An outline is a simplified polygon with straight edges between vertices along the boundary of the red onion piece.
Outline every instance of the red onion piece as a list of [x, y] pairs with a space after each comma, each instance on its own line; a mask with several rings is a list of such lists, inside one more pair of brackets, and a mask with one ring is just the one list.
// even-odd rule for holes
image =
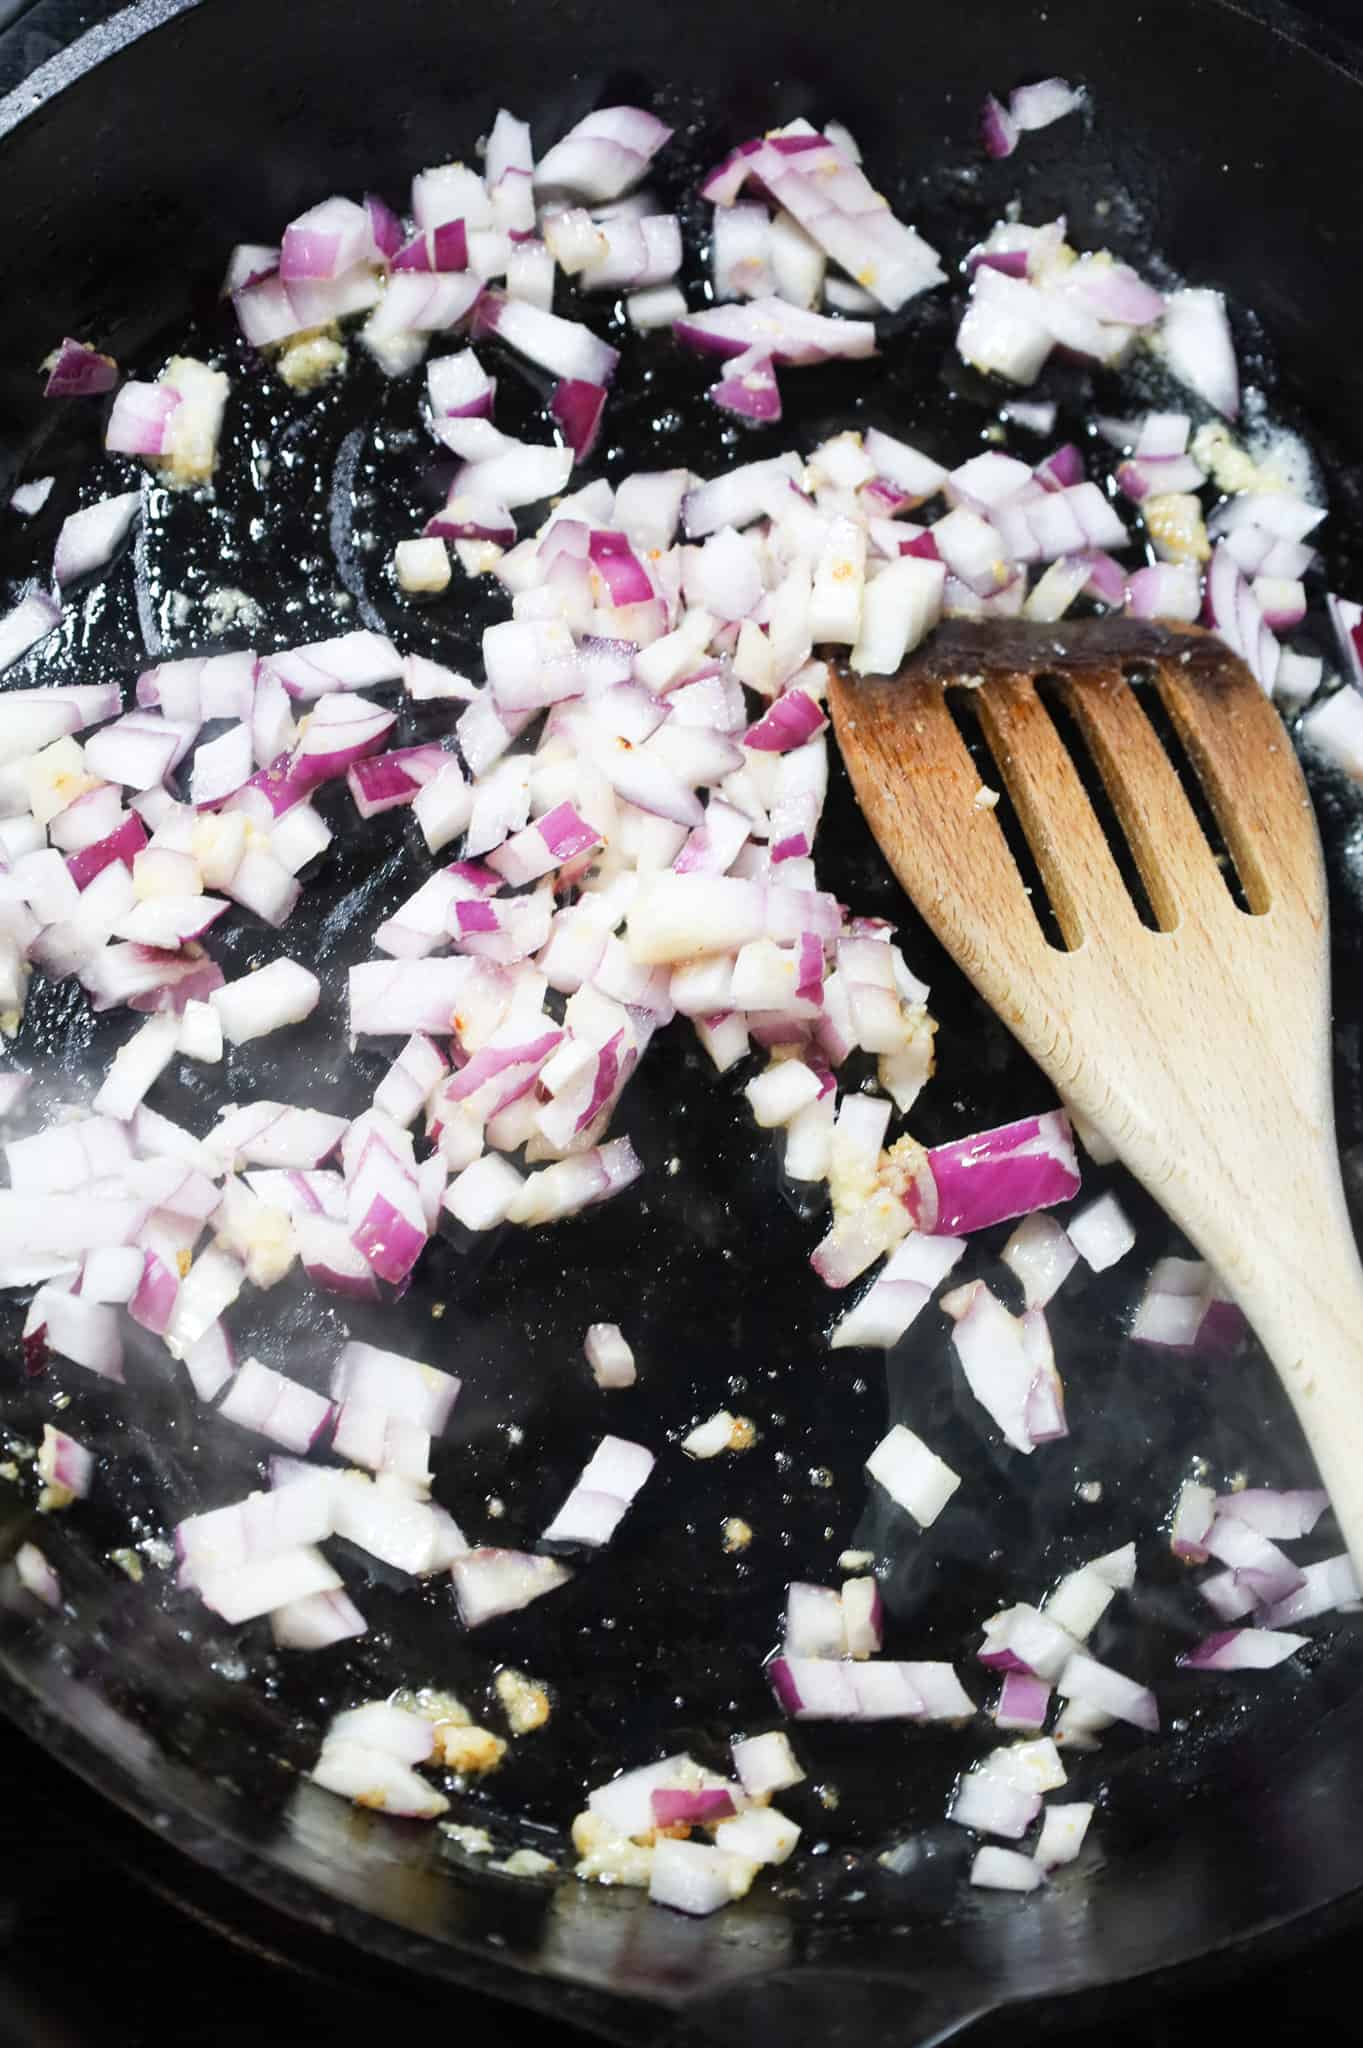
[[756, 344], [730, 360], [723, 375], [710, 389], [709, 397], [717, 407], [754, 424], [774, 424], [782, 418], [781, 396], [771, 353], [761, 344]]
[[1080, 1175], [1067, 1116], [1061, 1111], [1053, 1111], [929, 1150], [927, 1157], [938, 1198], [938, 1210], [930, 1228], [941, 1234], [968, 1233], [1064, 1200], [1079, 1192]]
[[995, 1724], [1001, 1731], [1036, 1730], [1044, 1727], [1052, 1696], [1052, 1688], [1045, 1682], [1025, 1673], [1009, 1672], [1005, 1677], [998, 1701], [992, 1711]]
[[605, 386], [577, 379], [566, 379], [557, 384], [550, 406], [550, 412], [572, 451], [576, 463], [584, 463], [591, 454], [598, 438], [607, 396]]
[[725, 305], [706, 312], [690, 314], [674, 323], [674, 331], [682, 342], [698, 351], [725, 357], [741, 356], [756, 350], [773, 362], [796, 365], [816, 363], [836, 358], [863, 359], [875, 353], [875, 331], [873, 323], [832, 318], [796, 308], [779, 299], [769, 298], [742, 305]]
[[991, 158], [1002, 159], [1011, 155], [1017, 147], [1019, 136], [1018, 124], [996, 97], [989, 95], [984, 102], [981, 117], [982, 135], [986, 152]]
[[731, 1792], [721, 1787], [698, 1789], [694, 1791], [659, 1788], [650, 1793], [654, 1821], [660, 1830], [682, 1824], [708, 1825], [731, 1816], [737, 1810]]
[[66, 337], [50, 360], [43, 396], [49, 398], [84, 397], [97, 396], [114, 388], [119, 378], [119, 366], [113, 357], [99, 352], [90, 345]]
[[1205, 1638], [1194, 1649], [1178, 1658], [1178, 1665], [1195, 1670], [1215, 1670], [1270, 1669], [1283, 1662], [1308, 1643], [1309, 1637], [1253, 1627], [1221, 1631]]
[[577, 380], [603, 388], [610, 383], [619, 359], [618, 352], [597, 338], [587, 327], [495, 292], [485, 293], [476, 315], [476, 332], [496, 334], [505, 344], [563, 380]]
[[629, 107], [607, 108], [587, 116], [546, 152], [533, 172], [537, 191], [566, 191], [586, 201], [599, 203], [617, 198], [638, 182], [651, 160], [673, 131], [646, 111]]
[[285, 230], [280, 251], [279, 276], [286, 286], [300, 280], [339, 278], [375, 253], [370, 214], [365, 207], [340, 196], [327, 199], [297, 218]]
[[105, 431], [105, 446], [108, 451], [156, 458], [167, 452], [170, 421], [182, 402], [180, 394], [167, 385], [130, 382], [122, 386], [115, 400]]
[[45, 1424], [36, 1469], [47, 1486], [60, 1489], [77, 1499], [88, 1495], [95, 1462], [90, 1451], [71, 1436], [49, 1424]]

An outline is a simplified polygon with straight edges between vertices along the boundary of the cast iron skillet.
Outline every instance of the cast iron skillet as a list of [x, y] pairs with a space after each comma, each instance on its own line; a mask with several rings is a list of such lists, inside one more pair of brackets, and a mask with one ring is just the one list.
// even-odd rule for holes
[[[646, 1062], [624, 1120], [652, 1169], [640, 1198], [467, 1259], [442, 1250], [404, 1303], [349, 1322], [358, 1334], [457, 1365], [467, 1383], [437, 1487], [478, 1537], [529, 1541], [603, 1427], [657, 1441], [728, 1400], [758, 1420], [763, 1443], [745, 1463], [660, 1477], [610, 1556], [538, 1614], [510, 1619], [469, 1653], [441, 1587], [401, 1597], [379, 1577], [360, 1596], [374, 1627], [359, 1649], [281, 1663], [244, 1638], [214, 1637], [165, 1587], [131, 1586], [106, 1553], [256, 1479], [254, 1446], [200, 1416], [149, 1356], [132, 1360], [132, 1403], [60, 1378], [23, 1383], [12, 1303], [3, 1308], [5, 1428], [33, 1435], [58, 1386], [103, 1462], [94, 1501], [40, 1533], [73, 1599], [68, 1615], [41, 1629], [20, 1601], [0, 1615], [0, 1702], [92, 1785], [270, 1903], [392, 1961], [489, 1988], [627, 2040], [940, 2040], [980, 2015], [1171, 1969], [1317, 1917], [1363, 1887], [1363, 1653], [1346, 1628], [1255, 1691], [1202, 1678], [1166, 1692], [1170, 1734], [1156, 1749], [1114, 1737], [1075, 1787], [1102, 1789], [1101, 1861], [1021, 1905], [962, 1892], [966, 1839], [939, 1822], [949, 1768], [939, 1748], [809, 1729], [811, 1786], [795, 1806], [817, 1855], [800, 1883], [700, 1924], [572, 1884], [536, 1888], [477, 1869], [438, 1835], [356, 1812], [300, 1781], [327, 1712], [391, 1677], [390, 1630], [411, 1676], [479, 1697], [490, 1661], [529, 1664], [559, 1689], [553, 1730], [454, 1816], [553, 1847], [582, 1787], [621, 1763], [772, 1722], [760, 1671], [784, 1581], [856, 1540], [881, 1552], [896, 1625], [927, 1654], [958, 1655], [968, 1619], [1041, 1589], [1038, 1575], [1138, 1534], [1148, 1669], [1163, 1672], [1201, 1619], [1153, 1531], [1187, 1457], [1288, 1485], [1310, 1471], [1299, 1439], [1253, 1346], [1214, 1361], [1151, 1363], [1121, 1337], [1144, 1264], [1173, 1240], [1146, 1204], [1138, 1260], [1072, 1295], [1054, 1317], [1075, 1434], [1020, 1476], [993, 1452], [955, 1389], [940, 1321], [880, 1363], [827, 1362], [828, 1303], [804, 1264], [816, 1223], [790, 1208], [728, 1085], [712, 1087], [677, 1035], [676, 1060]], [[1076, 236], [1224, 287], [1240, 307], [1243, 351], [1285, 418], [1308, 421], [1330, 488], [1333, 579], [1357, 586], [1357, 342], [1347, 310], [1359, 253], [1350, 137], [1363, 107], [1354, 73], [1309, 48], [1290, 18], [1170, 0], [1121, 17], [1063, 0], [1022, 24], [1011, 0], [977, 0], [940, 21], [894, 9], [836, 24], [815, 4], [512, 5], [454, 16], [401, 0], [371, 11], [207, 0], [129, 9], [0, 102], [6, 229], [0, 261], [0, 464], [61, 478], [44, 524], [5, 540], [8, 575], [41, 563], [97, 429], [92, 413], [37, 405], [32, 367], [61, 332], [91, 333], [129, 362], [200, 320], [204, 346], [225, 341], [211, 302], [223, 255], [329, 190], [375, 187], [399, 199], [413, 166], [468, 151], [500, 102], [532, 116], [543, 138], [611, 98], [646, 99], [679, 125], [669, 197], [730, 140], [798, 112], [845, 118], [900, 208], [956, 256], [1015, 193], [1030, 219], [1067, 209]], [[380, 564], [441, 480], [399, 441], [412, 405], [361, 372], [337, 395], [296, 403], [261, 385], [237, 407], [216, 510], [151, 497], [148, 544], [65, 627], [59, 664], [93, 676], [137, 633], [169, 655], [206, 645], [200, 613], [179, 624], [173, 597], [227, 581], [260, 600], [262, 647], [335, 631], [337, 590], [406, 643], [469, 659], [482, 613], [462, 596], [419, 620], [393, 603]], [[942, 1019], [942, 1069], [914, 1126], [928, 1140], [1044, 1105], [1044, 1086], [935, 954], [885, 874], [844, 789], [829, 817], [830, 881], [847, 899], [898, 917]], [[991, 418], [998, 399], [950, 370], [948, 308], [939, 296], [891, 324], [879, 365], [788, 378], [790, 440], [876, 419], [959, 458]], [[380, 1063], [337, 1061], [338, 969], [398, 888], [388, 821], [345, 835], [337, 882], [281, 942], [334, 973], [311, 1034], [237, 1061], [232, 1088], [356, 1108]], [[611, 421], [626, 450], [713, 471], [736, 445], [703, 400], [703, 376], [664, 344], [626, 369]], [[860, 1464], [888, 1405], [944, 1443], [972, 1507], [921, 1543], [863, 1510]], [[1354, 994], [1363, 933], [1353, 792], [1316, 778], [1335, 898], [1341, 1138], [1356, 1181], [1363, 1139]], [[974, 146], [978, 101], [1022, 71], [1084, 78], [1096, 109], [987, 167]], [[20, 1048], [50, 1102], [112, 1038], [68, 991], [37, 988]], [[340, 1319], [287, 1287], [258, 1301], [239, 1334], [269, 1359], [320, 1376]], [[649, 1368], [638, 1392], [602, 1403], [576, 1360], [582, 1325], [600, 1315], [626, 1321]], [[0, 1498], [0, 1556], [31, 1533], [31, 1487]], [[245, 930], [220, 950], [230, 971], [282, 943]], [[757, 1532], [745, 1557], [722, 1556], [718, 1526], [739, 1512]], [[290, 457], [253, 482], [242, 454], [263, 437]], [[1103, 395], [1061, 376], [1055, 395], [1076, 410]], [[525, 385], [507, 416], [534, 422], [542, 395]], [[203, 1119], [188, 1082], [168, 1113]], [[374, 551], [335, 538], [372, 528]]]

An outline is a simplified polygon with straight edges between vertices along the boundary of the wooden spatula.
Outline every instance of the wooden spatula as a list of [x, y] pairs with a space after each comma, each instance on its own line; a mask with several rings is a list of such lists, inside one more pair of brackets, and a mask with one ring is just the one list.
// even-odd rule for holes
[[[830, 699], [838, 739], [860, 804], [892, 869], [929, 924], [1070, 1105], [1091, 1120], [1228, 1284], [1266, 1347], [1299, 1415], [1358, 1573], [1363, 1577], [1363, 1276], [1340, 1181], [1332, 1114], [1326, 900], [1321, 852], [1305, 781], [1278, 715], [1242, 662], [1201, 631], [1107, 620], [1042, 627], [1010, 622], [949, 622], [891, 679], [836, 673]], [[949, 710], [949, 695], [966, 689], [1054, 909], [1064, 948], [1048, 943], [977, 768]], [[1071, 755], [1036, 686], [1049, 675], [1078, 722], [1136, 864], [1159, 930], [1143, 925]], [[1141, 698], [1156, 689], [1204, 788], [1249, 907], [1239, 909]]]

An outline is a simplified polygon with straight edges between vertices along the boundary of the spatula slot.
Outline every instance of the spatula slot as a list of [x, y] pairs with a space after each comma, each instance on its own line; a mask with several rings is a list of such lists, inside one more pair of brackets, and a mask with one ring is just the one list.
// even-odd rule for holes
[[1137, 859], [1084, 732], [1068, 703], [1065, 683], [1057, 676], [1039, 675], [1035, 687], [1071, 759], [1102, 830], [1111, 854], [1143, 925], [1154, 931], [1161, 928]]
[[1253, 908], [1247, 897], [1235, 860], [1224, 836], [1200, 774], [1161, 695], [1152, 668], [1134, 663], [1125, 668], [1127, 679], [1136, 690], [1141, 705], [1168, 758], [1234, 904], [1241, 911], [1252, 914]]
[[979, 715], [977, 689], [964, 685], [949, 685], [942, 691], [946, 707], [980, 775], [982, 785], [999, 793], [994, 815], [1020, 875], [1046, 944], [1057, 951], [1070, 951], [1045, 881], [1007, 788], [1005, 776], [995, 757]]

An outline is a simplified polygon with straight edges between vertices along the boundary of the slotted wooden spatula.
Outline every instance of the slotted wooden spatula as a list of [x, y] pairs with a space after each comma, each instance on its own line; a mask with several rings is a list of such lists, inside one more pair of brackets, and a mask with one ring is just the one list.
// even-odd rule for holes
[[[1040, 625], [950, 622], [892, 678], [836, 673], [829, 693], [838, 740], [863, 811], [894, 872], [933, 930], [1069, 1103], [1092, 1121], [1229, 1285], [1269, 1353], [1303, 1425], [1355, 1565], [1363, 1578], [1363, 1274], [1345, 1205], [1333, 1128], [1326, 900], [1321, 849], [1303, 776], [1280, 718], [1245, 666], [1211, 635], [1129, 620]], [[1054, 910], [1064, 948], [1050, 944], [947, 700], [966, 689]], [[1086, 738], [1160, 929], [1143, 925], [1077, 769], [1036, 684], [1051, 676]], [[1157, 689], [1209, 801], [1250, 908], [1239, 909], [1141, 698]]]

